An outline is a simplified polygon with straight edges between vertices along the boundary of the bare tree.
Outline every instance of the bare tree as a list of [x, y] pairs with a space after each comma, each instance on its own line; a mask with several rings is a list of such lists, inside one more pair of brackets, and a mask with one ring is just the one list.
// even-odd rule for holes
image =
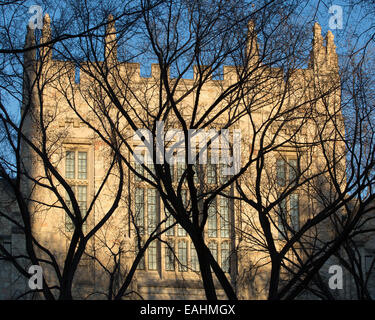
[[[9, 66], [1, 81], [10, 83], [10, 69], [25, 71], [22, 77], [18, 71], [18, 92], [13, 95], [22, 101], [21, 118], [15, 118], [4, 100], [0, 104], [5, 151], [1, 157], [1, 175], [11, 187], [21, 219], [17, 220], [3, 210], [0, 216], [21, 229], [25, 237], [25, 255], [16, 258], [1, 244], [1, 253], [27, 278], [26, 266], [19, 262], [21, 258], [32, 264], [42, 265], [46, 273], [42, 293], [46, 299], [72, 299], [79, 288], [81, 266], [95, 268], [105, 279], [98, 290], [91, 288], [85, 295], [101, 294], [110, 299], [121, 299], [131, 294], [139, 295], [134, 279], [146, 260], [155, 259], [152, 253], [164, 250], [174, 269], [175, 259], [181, 270], [190, 269], [199, 273], [207, 299], [217, 299], [220, 286], [228, 299], [236, 299], [253, 284], [266, 292], [269, 299], [293, 299], [308, 291], [320, 297], [332, 298], [319, 272], [348, 242], [373, 199], [373, 150], [371, 118], [362, 105], [356, 110], [355, 94], [342, 97], [341, 88], [351, 81], [359, 82], [347, 67], [341, 75], [332, 34], [328, 33], [324, 42], [319, 25], [315, 24], [311, 54], [310, 31], [300, 23], [301, 5], [293, 1], [262, 1], [252, 7], [240, 0], [203, 2], [185, 1], [132, 1], [120, 6], [111, 2], [106, 9], [99, 4], [88, 5], [74, 0], [66, 9], [67, 16], [45, 17], [41, 34], [28, 30], [25, 49], [9, 44], [2, 51]], [[134, 61], [153, 61], [150, 77], [140, 77], [140, 65]], [[181, 252], [187, 252], [186, 242], [196, 256], [197, 269]], [[185, 241], [178, 249], [172, 244], [178, 231]], [[344, 116], [351, 113], [357, 116], [346, 122]], [[241, 132], [241, 140], [235, 140], [235, 132]], [[240, 142], [241, 160], [236, 162]], [[352, 204], [355, 199], [360, 201], [354, 210]], [[62, 234], [66, 248], [59, 242]], [[92, 168], [82, 166], [86, 163], [93, 163]]]

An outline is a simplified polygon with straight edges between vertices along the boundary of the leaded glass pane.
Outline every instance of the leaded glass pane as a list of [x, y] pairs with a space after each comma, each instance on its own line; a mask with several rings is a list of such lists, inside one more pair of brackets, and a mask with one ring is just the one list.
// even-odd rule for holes
[[65, 173], [66, 178], [70, 179], [74, 179], [75, 177], [75, 152], [73, 151], [67, 151], [66, 154]]
[[80, 185], [78, 186], [77, 187], [77, 198], [78, 204], [80, 208], [82, 216], [83, 216], [86, 214], [87, 206], [87, 186], [85, 185]]
[[[184, 188], [182, 191], [181, 189], [181, 194], [182, 202], [186, 210], [187, 208], [187, 192]], [[181, 225], [178, 225], [177, 232], [178, 236], [186, 236], [187, 234], [185, 230]]]
[[[145, 268], [145, 260], [143, 255], [139, 262], [137, 266], [137, 269], [144, 270]], [[135, 243], [135, 256], [137, 255], [139, 251], [138, 246], [138, 242], [136, 238]], [[143, 243], [142, 241], [141, 245], [142, 247]]]
[[157, 270], [157, 245], [156, 241], [152, 241], [148, 248], [148, 269], [151, 270]]
[[208, 163], [207, 166], [207, 183], [210, 184], [216, 184], [217, 180], [216, 169], [216, 164]]
[[[175, 219], [174, 218], [170, 213], [166, 207], [165, 209], [165, 216], [167, 220], [166, 221], [166, 228], [170, 227], [172, 225], [175, 223]], [[172, 227], [166, 231], [166, 235], [169, 236], [174, 236], [175, 234], [175, 227]]]
[[144, 189], [142, 188], [136, 188], [135, 193], [135, 219], [136, 225], [139, 229], [140, 233], [143, 234], [144, 226]]
[[297, 169], [298, 171], [297, 164], [297, 160], [293, 159], [292, 159], [288, 161], [289, 167], [289, 183], [294, 183], [297, 177]]
[[229, 238], [230, 234], [229, 225], [229, 202], [227, 198], [223, 197], [221, 197], [220, 200], [220, 236], [225, 238]]
[[194, 184], [196, 184], [196, 185], [200, 183], [200, 166], [199, 164], [195, 164], [193, 165], [194, 177]]
[[[65, 215], [65, 227], [66, 231], [70, 232], [74, 230], [74, 224], [73, 222], [67, 213]], [[71, 213], [74, 214], [71, 200], [68, 193], [66, 192], [65, 198], [65, 202]], [[73, 192], [74, 194], [75, 192], [75, 188], [74, 184], [71, 188]]]
[[284, 199], [280, 202], [279, 208], [278, 223], [279, 235], [278, 235], [280, 240], [284, 238], [283, 234], [285, 234], [285, 228], [284, 226], [286, 222], [287, 210], [286, 204], [286, 200]]
[[[135, 171], [141, 176], [143, 177], [144, 175], [144, 168], [142, 162], [143, 164], [143, 159], [144, 159], [143, 155], [137, 155], [137, 158], [138, 156], [140, 162], [136, 161], [135, 160], [134, 167]], [[135, 174], [135, 181], [142, 181], [142, 178]]]
[[208, 226], [208, 237], [217, 237], [217, 216], [216, 203], [216, 199], [214, 199], [210, 204], [208, 208], [208, 222], [207, 220]]
[[[154, 164], [152, 160], [153, 159], [148, 159], [147, 162], [147, 166], [148, 170], [145, 170], [145, 174], [148, 179], [152, 181], [154, 181], [153, 174], [155, 177], [155, 169]], [[149, 172], [150, 170], [151, 172], [151, 173]], [[151, 174], [152, 173], [152, 176]]]
[[217, 257], [218, 250], [217, 249], [217, 243], [215, 241], [211, 241], [210, 243], [209, 241], [208, 247], [210, 250], [212, 255], [216, 261], [218, 260]]
[[148, 233], [150, 234], [156, 229], [157, 221], [157, 210], [156, 205], [157, 207], [156, 198], [156, 189], [147, 189], [147, 202], [148, 208], [147, 206], [148, 222]]
[[165, 248], [165, 269], [168, 271], [173, 271], [175, 270], [175, 266], [174, 247], [174, 242], [172, 241], [168, 241], [169, 247], [166, 243]]
[[191, 267], [192, 271], [199, 271], [199, 263], [197, 253], [195, 248], [193, 244], [194, 243], [190, 243], [190, 257]]
[[219, 167], [219, 172], [220, 182], [221, 184], [225, 184], [229, 179], [229, 175], [226, 174], [227, 169], [225, 169], [229, 167], [228, 166], [227, 164], [220, 164]]
[[184, 162], [177, 162], [177, 183], [179, 183], [182, 177], [182, 176], [186, 169], [186, 166]]
[[229, 242], [226, 241], [221, 243], [221, 266], [224, 272], [229, 272], [230, 267], [229, 254]]
[[276, 163], [277, 177], [277, 184], [280, 186], [285, 186], [286, 178], [285, 165], [285, 161], [282, 159], [278, 159]]
[[78, 152], [78, 179], [85, 180], [87, 179], [87, 152]]
[[178, 251], [179, 267], [179, 271], [185, 272], [186, 270], [187, 272], [187, 242], [185, 241], [179, 241], [178, 246]]
[[297, 194], [291, 194], [290, 197], [290, 211], [291, 221], [291, 225], [294, 231], [298, 231], [299, 229], [299, 195]]

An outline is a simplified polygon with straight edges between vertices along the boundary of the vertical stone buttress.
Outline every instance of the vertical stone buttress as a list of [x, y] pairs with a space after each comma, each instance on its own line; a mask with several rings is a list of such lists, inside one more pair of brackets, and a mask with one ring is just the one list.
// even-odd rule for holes
[[[25, 137], [38, 146], [39, 126], [39, 121], [40, 103], [38, 87], [42, 87], [37, 83], [43, 81], [47, 72], [47, 67], [52, 58], [52, 45], [39, 48], [39, 54], [37, 59], [37, 49], [35, 48], [25, 51], [24, 56], [23, 93], [22, 105], [21, 110], [21, 114], [24, 120], [21, 130]], [[37, 162], [38, 158], [30, 146], [25, 140], [21, 140], [21, 158], [23, 162], [23, 170], [32, 177], [38, 176], [37, 170], [38, 166]], [[43, 20], [43, 26], [40, 44], [48, 43], [51, 39], [50, 16], [46, 14]], [[24, 48], [26, 49], [36, 45], [35, 34], [34, 30], [27, 27], [27, 33]], [[34, 186], [30, 179], [23, 177], [22, 190], [26, 198], [30, 197]], [[30, 206], [29, 211], [34, 212]]]
[[[51, 41], [52, 37], [51, 36], [51, 28], [50, 26], [51, 20], [48, 14], [45, 14], [43, 21], [43, 27], [42, 31], [41, 44], [46, 44]], [[40, 59], [43, 63], [47, 63], [51, 61], [52, 57], [52, 45], [45, 45], [47, 46], [43, 46], [40, 50]]]
[[246, 51], [246, 59], [247, 65], [249, 69], [256, 67], [259, 61], [259, 50], [256, 31], [255, 30], [255, 25], [253, 20], [248, 21], [247, 30]]
[[35, 97], [33, 93], [35, 93], [34, 88], [35, 88], [34, 84], [36, 77], [36, 49], [27, 49], [32, 47], [36, 45], [34, 30], [29, 28], [27, 25], [27, 31], [24, 48], [26, 50], [24, 54], [24, 64], [23, 69], [24, 67], [23, 82], [23, 91], [22, 110], [21, 108], [22, 114], [30, 109], [29, 108], [34, 102]]
[[[30, 139], [33, 135], [34, 111], [38, 103], [38, 98], [36, 86], [36, 74], [37, 70], [36, 53], [36, 48], [30, 49], [36, 45], [34, 30], [27, 27], [27, 31], [24, 48], [28, 50], [24, 52], [23, 92], [21, 111], [21, 116], [23, 120], [21, 130], [22, 133], [25, 137]], [[21, 138], [21, 146], [20, 150], [21, 154], [21, 170], [33, 176], [33, 160], [31, 147]], [[26, 199], [33, 188], [29, 179], [21, 177], [22, 183], [22, 191]]]
[[324, 40], [322, 34], [322, 30], [319, 24], [315, 23], [313, 29], [313, 35], [312, 50], [310, 56], [309, 69], [313, 70], [313, 87], [314, 93], [319, 99], [316, 104], [316, 115], [323, 120], [321, 122], [317, 121], [317, 125], [325, 137], [334, 142], [326, 144], [326, 149], [329, 150], [332, 163], [330, 164], [337, 167], [337, 175], [342, 169], [342, 183], [343, 189], [345, 184], [345, 172], [346, 162], [345, 157], [340, 158], [345, 151], [345, 145], [343, 139], [345, 136], [345, 127], [341, 107], [341, 85], [339, 72], [338, 57], [334, 41], [334, 37], [331, 31], [328, 31]]
[[107, 63], [108, 65], [112, 65], [116, 64], [117, 58], [117, 41], [115, 25], [114, 17], [110, 14], [108, 17], [108, 23], [106, 27], [105, 38], [105, 46], [104, 59]]

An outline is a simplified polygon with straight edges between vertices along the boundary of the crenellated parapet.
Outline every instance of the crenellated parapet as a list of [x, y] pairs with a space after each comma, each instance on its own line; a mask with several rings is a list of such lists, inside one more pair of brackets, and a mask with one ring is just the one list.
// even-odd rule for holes
[[[279, 92], [288, 87], [295, 96], [307, 97], [306, 93], [312, 88], [316, 88], [318, 83], [322, 88], [326, 88], [327, 83], [331, 81], [339, 85], [338, 74], [338, 60], [333, 35], [329, 30], [324, 40], [320, 25], [315, 23], [313, 30], [312, 48], [308, 68], [302, 69], [288, 70], [288, 75], [280, 68], [275, 68], [262, 64], [260, 59], [258, 42], [254, 22], [250, 21], [247, 26], [246, 59], [244, 66], [223, 66], [221, 79], [213, 79], [210, 66], [193, 66], [193, 77], [189, 79], [181, 79], [180, 84], [186, 88], [196, 85], [200, 80], [205, 88], [226, 88], [237, 82], [243, 81], [258, 90], [263, 90], [267, 95]], [[140, 87], [145, 86], [152, 86], [164, 79], [159, 64], [151, 64], [151, 77], [141, 77], [141, 64], [118, 61], [117, 52], [118, 40], [116, 36], [115, 20], [113, 16], [109, 15], [105, 33], [103, 61], [97, 62], [81, 62], [79, 66], [74, 62], [53, 59], [51, 41], [52, 37], [50, 17], [46, 14], [43, 20], [42, 36], [40, 43], [47, 45], [40, 48], [39, 60], [36, 62], [36, 49], [25, 52], [25, 72], [30, 73], [32, 68], [35, 64], [42, 63], [50, 78], [54, 78], [56, 82], [66, 87], [70, 86], [76, 90], [93, 86], [93, 77], [100, 80], [107, 76], [116, 82], [116, 77], [120, 77], [119, 84], [129, 84]], [[33, 31], [28, 29], [25, 47], [35, 45], [35, 37]], [[167, 81], [176, 81], [167, 70]], [[90, 72], [98, 72], [98, 74], [90, 74]], [[103, 70], [101, 75], [98, 70]]]

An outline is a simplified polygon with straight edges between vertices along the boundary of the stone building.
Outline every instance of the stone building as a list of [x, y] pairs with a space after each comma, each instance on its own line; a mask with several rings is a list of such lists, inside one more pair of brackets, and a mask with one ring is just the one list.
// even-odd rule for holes
[[[78, 69], [75, 62], [55, 59], [51, 47], [43, 47], [37, 56], [34, 49], [25, 53], [25, 94], [23, 108], [31, 106], [31, 111], [25, 119], [24, 133], [41, 149], [45, 143], [49, 160], [60, 175], [72, 188], [82, 213], [91, 212], [84, 224], [83, 233], [89, 232], [111, 208], [117, 195], [118, 177], [112, 167], [113, 155], [101, 136], [90, 127], [89, 123], [102, 130], [104, 136], [109, 137], [105, 121], [101, 122], [95, 110], [100, 106], [107, 107], [113, 119], [121, 119], [114, 124], [132, 146], [142, 145], [140, 141], [134, 138], [134, 131], [116, 111], [109, 108], [108, 96], [100, 91], [100, 72], [93, 70], [95, 65], [107, 70], [114, 89], [121, 99], [129, 99], [132, 108], [127, 111], [139, 128], [150, 121], [152, 110], [144, 110], [144, 101], [149, 106], [159, 100], [160, 69], [158, 64], [152, 64], [151, 78], [140, 77], [140, 64], [117, 61], [117, 47], [115, 26], [112, 21], [106, 29], [105, 58], [102, 62], [82, 62]], [[286, 111], [285, 126], [280, 124], [281, 117], [275, 121], [263, 138], [268, 142], [275, 138], [282, 146], [265, 157], [267, 179], [259, 192], [269, 193], [267, 201], [272, 201], [282, 189], [295, 179], [299, 170], [311, 175], [319, 170], [320, 146], [312, 146], [317, 134], [330, 135], [335, 131], [344, 132], [340, 106], [340, 92], [337, 57], [332, 33], [328, 32], [324, 42], [319, 24], [314, 25], [311, 57], [307, 68], [291, 70], [287, 79], [282, 69], [269, 67], [260, 63], [257, 39], [250, 22], [247, 48], [249, 56], [248, 67], [257, 66], [248, 82], [257, 84], [255, 92], [245, 95], [244, 99], [255, 99], [250, 117], [244, 117], [231, 127], [241, 132], [242, 162], [254, 146], [259, 151], [259, 138], [251, 142], [253, 129], [268, 122], [274, 106], [282, 100]], [[130, 268], [136, 252], [136, 225], [143, 239], [163, 220], [162, 227], [172, 226], [173, 221], [157, 190], [127, 168], [124, 177], [124, 189], [114, 214], [89, 242], [75, 278], [75, 298], [103, 298], [109, 281], [109, 270], [117, 263], [119, 268], [115, 274], [113, 285], [117, 287]], [[254, 211], [251, 207], [220, 194], [210, 207], [205, 236], [211, 252], [236, 289], [242, 299], [265, 298], [269, 266], [257, 266], [267, 255], [243, 234], [258, 225]], [[204, 292], [199, 275], [198, 259], [192, 242], [183, 228], [177, 224], [161, 235], [161, 241], [152, 241], [139, 265], [130, 289], [130, 299], [140, 295], [147, 299], [204, 299]], [[60, 204], [59, 195], [65, 201], [68, 208], [72, 210], [72, 200], [59, 179], [46, 176], [41, 158], [26, 144], [24, 148], [24, 168], [35, 181], [25, 178], [25, 193], [30, 202], [34, 232], [41, 244], [45, 244], [56, 257], [59, 264], [63, 265], [74, 224]], [[310, 190], [302, 189], [294, 192], [280, 204], [281, 212], [285, 212], [290, 225], [296, 230], [314, 214], [314, 209], [320, 205]], [[202, 87], [199, 114], [203, 114], [221, 92], [238, 81], [239, 75], [236, 66], [224, 66], [222, 79], [208, 79]], [[208, 162], [197, 168], [197, 185], [208, 188], [223, 184], [227, 178], [219, 165]], [[123, 155], [136, 170], [152, 180], [153, 163], [145, 162], [151, 173], [135, 162], [128, 150], [122, 145]], [[182, 79], [177, 89], [177, 97], [193, 87], [202, 74], [196, 67], [193, 79]], [[191, 117], [194, 98], [192, 94], [177, 105], [184, 117]], [[250, 195], [254, 189], [251, 178], [256, 172], [255, 165], [250, 167], [240, 182]], [[275, 217], [276, 225], [271, 228], [277, 239], [277, 245], [281, 247], [286, 226]], [[175, 188], [186, 167], [178, 161], [172, 166]], [[47, 43], [51, 36], [50, 19], [45, 16], [41, 41]], [[224, 113], [213, 122], [212, 128], [223, 128], [230, 114]], [[46, 265], [44, 277], [53, 284], [55, 274]], [[33, 30], [28, 30], [26, 46], [31, 46], [35, 41]], [[188, 191], [182, 188], [184, 205], [189, 206]], [[311, 146], [302, 152], [295, 147], [300, 143]], [[233, 186], [224, 190], [229, 195], [238, 195]], [[327, 118], [327, 114], [334, 115], [330, 123], [316, 121]], [[35, 182], [37, 180], [54, 187], [52, 191]], [[218, 295], [224, 299], [225, 295], [218, 283]], [[140, 155], [146, 157], [146, 148], [139, 147]], [[172, 129], [177, 119], [171, 119], [167, 126]], [[343, 145], [337, 145], [336, 152], [343, 151]], [[96, 200], [94, 195], [102, 188], [100, 195]], [[344, 159], [337, 162], [345, 168]], [[290, 114], [302, 116], [292, 118]]]
[[[27, 284], [24, 278], [16, 269], [12, 267], [12, 263], [8, 259], [4, 258], [0, 260], [0, 299], [16, 299], [22, 296], [27, 290]], [[0, 220], [0, 242], [8, 251], [13, 257], [25, 253], [24, 238], [21, 228], [11, 223], [1, 215]], [[21, 223], [18, 209], [12, 189], [6, 181], [1, 179], [0, 182], [0, 208], [6, 212], [10, 213], [9, 217], [20, 223]], [[19, 259], [20, 266], [24, 266], [26, 262], [22, 259]]]

